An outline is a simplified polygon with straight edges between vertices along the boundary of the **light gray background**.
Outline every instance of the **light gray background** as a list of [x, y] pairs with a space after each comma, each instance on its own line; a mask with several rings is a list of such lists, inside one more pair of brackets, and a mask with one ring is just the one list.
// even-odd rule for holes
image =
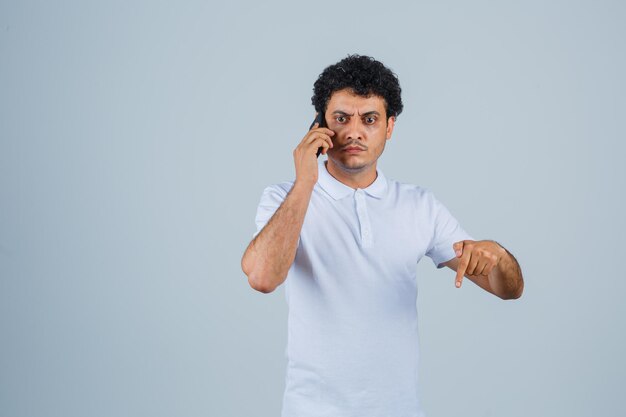
[[400, 77], [405, 106], [379, 165], [388, 177], [431, 188], [474, 237], [498, 239], [520, 259], [525, 275], [525, 293], [519, 301], [502, 301], [466, 281], [461, 290], [454, 288], [454, 273], [435, 270], [428, 258], [418, 266], [422, 397], [428, 416], [622, 416], [622, 391], [626, 384], [624, 278], [623, 270], [626, 109], [625, 3], [617, 1], [510, 1], [380, 2], [141, 2], [0, 2], [0, 416], [278, 416], [284, 383], [287, 310], [282, 287], [268, 296], [251, 290], [240, 268], [240, 258], [255, 229], [254, 214], [264, 186], [294, 177], [292, 151], [312, 121], [311, 86], [322, 69], [351, 53], [369, 54], [389, 65]]

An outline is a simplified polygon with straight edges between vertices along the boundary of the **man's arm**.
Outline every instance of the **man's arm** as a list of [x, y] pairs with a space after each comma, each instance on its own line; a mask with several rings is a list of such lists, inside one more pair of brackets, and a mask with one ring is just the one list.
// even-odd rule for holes
[[272, 292], [277, 287], [285, 281], [288, 271], [295, 258], [298, 240], [312, 192], [314, 187], [295, 183], [281, 205], [258, 235], [251, 241], [244, 254], [241, 261], [242, 269], [247, 276], [251, 287], [261, 292], [266, 293]]
[[285, 281], [289, 269], [294, 261], [299, 237], [313, 189], [318, 179], [318, 171], [317, 150], [322, 146], [324, 155], [327, 149], [333, 145], [330, 136], [334, 135], [333, 131], [325, 128], [321, 128], [316, 124], [307, 134], [293, 152], [296, 171], [296, 181], [280, 206], [268, 222], [254, 239], [249, 244], [241, 260], [241, 266], [252, 288], [264, 293], [272, 292]]
[[521, 269], [515, 257], [504, 248], [496, 242], [488, 240], [482, 241], [467, 241], [456, 242], [453, 246], [456, 257], [442, 264], [457, 272], [456, 281], [456, 286], [460, 288], [463, 276], [467, 277], [481, 288], [503, 299], [517, 299], [523, 294], [524, 283]]

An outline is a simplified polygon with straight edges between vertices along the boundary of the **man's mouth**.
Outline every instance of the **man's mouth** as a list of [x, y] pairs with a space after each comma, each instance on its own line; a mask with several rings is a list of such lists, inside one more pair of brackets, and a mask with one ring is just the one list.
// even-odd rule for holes
[[364, 151], [362, 148], [354, 146], [347, 146], [349, 147], [345, 147], [343, 150], [348, 153], [358, 153]]

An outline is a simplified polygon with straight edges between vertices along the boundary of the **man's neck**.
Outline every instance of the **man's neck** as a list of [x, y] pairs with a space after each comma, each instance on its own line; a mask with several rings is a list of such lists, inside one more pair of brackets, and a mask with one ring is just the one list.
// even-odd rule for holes
[[330, 175], [342, 183], [350, 187], [355, 189], [359, 188], [363, 189], [368, 187], [375, 181], [377, 177], [376, 162], [362, 171], [354, 172], [348, 172], [340, 169], [329, 159], [324, 163]]

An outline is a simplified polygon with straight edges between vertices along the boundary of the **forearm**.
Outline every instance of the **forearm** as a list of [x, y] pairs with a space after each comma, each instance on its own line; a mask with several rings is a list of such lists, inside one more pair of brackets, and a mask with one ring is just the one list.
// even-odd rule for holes
[[488, 276], [489, 284], [493, 293], [503, 299], [516, 299], [521, 297], [524, 287], [524, 283], [521, 269], [515, 257], [505, 249], [505, 254]]
[[258, 235], [251, 241], [244, 254], [241, 263], [243, 271], [248, 277], [251, 286], [259, 291], [266, 293], [271, 292], [286, 279], [288, 271], [294, 260], [297, 248], [298, 240], [312, 193], [313, 185], [305, 184], [296, 182], [272, 217]]

